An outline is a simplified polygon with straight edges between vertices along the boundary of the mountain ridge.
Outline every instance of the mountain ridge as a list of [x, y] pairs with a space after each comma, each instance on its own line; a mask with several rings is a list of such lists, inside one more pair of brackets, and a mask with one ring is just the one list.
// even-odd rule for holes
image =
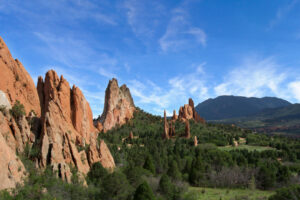
[[211, 98], [204, 101], [198, 104], [195, 109], [202, 116], [207, 120], [218, 120], [227, 119], [231, 118], [244, 117], [255, 114], [265, 109], [270, 108], [278, 108], [287, 106], [292, 104], [284, 99], [282, 99], [275, 97], [264, 97], [260, 98], [254, 97], [248, 97], [228, 95], [222, 95], [224, 96], [219, 96], [215, 98]]

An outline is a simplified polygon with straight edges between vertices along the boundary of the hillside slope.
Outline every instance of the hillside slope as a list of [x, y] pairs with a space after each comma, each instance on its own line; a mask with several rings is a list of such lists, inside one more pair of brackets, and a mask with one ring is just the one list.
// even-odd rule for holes
[[209, 99], [201, 103], [196, 106], [196, 111], [203, 117], [207, 120], [219, 120], [231, 118], [244, 117], [255, 114], [265, 109], [272, 108], [276, 108], [283, 107], [291, 105], [291, 103], [285, 100], [279, 98], [271, 97], [258, 98], [252, 97], [249, 98], [240, 96], [220, 96], [213, 99]]

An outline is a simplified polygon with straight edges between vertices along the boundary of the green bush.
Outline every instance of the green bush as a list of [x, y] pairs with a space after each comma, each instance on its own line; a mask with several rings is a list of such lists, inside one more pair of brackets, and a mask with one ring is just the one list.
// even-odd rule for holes
[[10, 114], [17, 120], [18, 120], [22, 117], [25, 116], [26, 112], [25, 111], [24, 105], [22, 104], [17, 100], [14, 105], [10, 111]]

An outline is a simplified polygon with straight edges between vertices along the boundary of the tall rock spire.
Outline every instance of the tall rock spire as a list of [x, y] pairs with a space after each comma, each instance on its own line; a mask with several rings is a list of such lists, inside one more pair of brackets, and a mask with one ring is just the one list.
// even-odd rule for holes
[[123, 125], [133, 117], [133, 114], [135, 110], [135, 106], [129, 89], [126, 85], [122, 85], [120, 88], [118, 85], [118, 81], [114, 78], [110, 80], [105, 92], [105, 103], [103, 112], [100, 118], [100, 120], [103, 125], [104, 132], [105, 132], [117, 125]]

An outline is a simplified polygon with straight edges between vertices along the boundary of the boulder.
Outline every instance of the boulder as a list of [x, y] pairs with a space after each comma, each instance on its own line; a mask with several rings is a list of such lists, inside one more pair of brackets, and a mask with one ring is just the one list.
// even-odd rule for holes
[[118, 86], [118, 82], [117, 80], [113, 78], [114, 79], [110, 80], [105, 92], [105, 103], [103, 112], [99, 120], [103, 125], [104, 132], [105, 132], [111, 129], [117, 125], [122, 125], [129, 121], [133, 116], [133, 114], [135, 110], [135, 106], [129, 90], [126, 85], [122, 85], [121, 87]]

